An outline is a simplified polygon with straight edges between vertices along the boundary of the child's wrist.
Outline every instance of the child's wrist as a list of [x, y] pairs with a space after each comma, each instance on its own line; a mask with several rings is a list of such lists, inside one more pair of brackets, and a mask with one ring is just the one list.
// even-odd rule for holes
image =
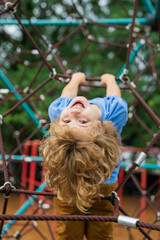
[[107, 79], [103, 80], [107, 83], [105, 84], [110, 83], [114, 83], [115, 81], [115, 77]]
[[84, 79], [86, 78], [84, 73], [74, 73], [72, 76], [71, 81], [73, 81], [80, 85], [80, 84], [84, 84], [86, 80]]
[[75, 78], [72, 78], [70, 82], [74, 82], [74, 84], [76, 84], [80, 85], [80, 84], [85, 82], [85, 80], [79, 79], [78, 80], [75, 76]]
[[103, 74], [101, 77], [101, 82], [102, 86], [104, 83], [106, 85], [112, 83], [112, 85], [115, 81], [115, 76], [111, 74]]
[[106, 86], [115, 84], [116, 83], [115, 78], [110, 79], [112, 78], [108, 79], [102, 79], [101, 82], [102, 85], [106, 85]]

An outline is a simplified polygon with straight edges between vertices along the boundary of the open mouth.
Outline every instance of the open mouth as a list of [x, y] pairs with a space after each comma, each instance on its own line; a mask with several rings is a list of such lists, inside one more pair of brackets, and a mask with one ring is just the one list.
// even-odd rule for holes
[[83, 103], [80, 101], [76, 101], [71, 107], [75, 106], [79, 106], [80, 107], [85, 108]]

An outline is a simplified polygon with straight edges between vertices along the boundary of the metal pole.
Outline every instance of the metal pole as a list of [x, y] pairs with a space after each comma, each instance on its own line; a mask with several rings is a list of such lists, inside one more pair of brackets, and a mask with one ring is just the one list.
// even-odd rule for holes
[[[34, 25], [40, 26], [45, 25], [43, 26], [50, 25], [75, 25], [82, 24], [83, 21], [82, 20], [68, 19], [70, 20], [64, 19], [53, 19], [55, 20], [49, 19], [39, 19], [35, 20], [31, 20], [31, 23]], [[113, 19], [107, 18], [109, 19], [98, 19], [94, 21], [94, 22], [98, 23], [118, 25], [126, 25], [132, 22], [132, 18], [123, 18]], [[0, 19], [0, 25], [19, 25], [18, 21], [14, 19]], [[137, 18], [136, 17], [135, 22], [142, 24], [146, 24], [147, 23], [147, 19], [145, 18]], [[25, 19], [21, 19], [21, 23], [24, 25], [30, 25], [30, 23], [29, 21]], [[92, 24], [92, 22], [89, 22], [89, 19], [88, 22], [85, 24]]]
[[155, 10], [150, 0], [142, 0], [143, 5], [145, 6], [146, 10], [148, 13], [153, 13], [151, 14], [155, 13]]

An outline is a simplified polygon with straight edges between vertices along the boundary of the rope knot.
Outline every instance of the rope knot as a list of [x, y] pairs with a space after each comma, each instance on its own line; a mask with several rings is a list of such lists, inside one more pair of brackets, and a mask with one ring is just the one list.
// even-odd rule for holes
[[16, 240], [20, 240], [22, 236], [22, 235], [18, 230], [13, 236]]
[[109, 194], [111, 204], [114, 206], [114, 199], [117, 199], [119, 203], [120, 199], [118, 196], [116, 191], [112, 191], [110, 195]]
[[16, 188], [11, 184], [13, 183], [10, 182], [5, 182], [3, 186], [1, 187], [0, 188], [0, 189], [4, 190], [4, 196], [5, 198], [9, 198], [11, 195], [11, 190], [14, 189]]
[[52, 68], [52, 70], [49, 76], [49, 77], [53, 79], [57, 74], [56, 69], [54, 68]]
[[122, 82], [125, 84], [125, 83], [129, 83], [130, 82], [130, 78], [125, 74], [123, 73], [119, 78], [121, 81]]
[[126, 67], [123, 71], [123, 72], [120, 76], [119, 78], [121, 82], [125, 83], [123, 84], [128, 83], [130, 82], [130, 78], [127, 76], [128, 72], [129, 72], [127, 68]]
[[17, 7], [17, 5], [14, 5], [14, 4], [10, 2], [6, 2], [5, 5], [5, 9], [8, 9], [10, 13], [14, 13], [12, 14], [16, 13]]
[[2, 125], [3, 121], [3, 117], [4, 116], [0, 115], [0, 125]]

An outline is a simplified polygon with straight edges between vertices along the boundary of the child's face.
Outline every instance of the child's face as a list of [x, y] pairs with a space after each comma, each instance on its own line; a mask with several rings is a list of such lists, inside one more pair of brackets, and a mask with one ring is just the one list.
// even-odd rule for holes
[[94, 105], [89, 103], [87, 99], [84, 97], [77, 97], [72, 100], [72, 101], [61, 113], [59, 122], [60, 126], [68, 126], [72, 128], [77, 128], [81, 130], [81, 131], [84, 130], [90, 129], [95, 126], [101, 126], [101, 124], [99, 120], [100, 118], [100, 109], [98, 109], [98, 107]]

